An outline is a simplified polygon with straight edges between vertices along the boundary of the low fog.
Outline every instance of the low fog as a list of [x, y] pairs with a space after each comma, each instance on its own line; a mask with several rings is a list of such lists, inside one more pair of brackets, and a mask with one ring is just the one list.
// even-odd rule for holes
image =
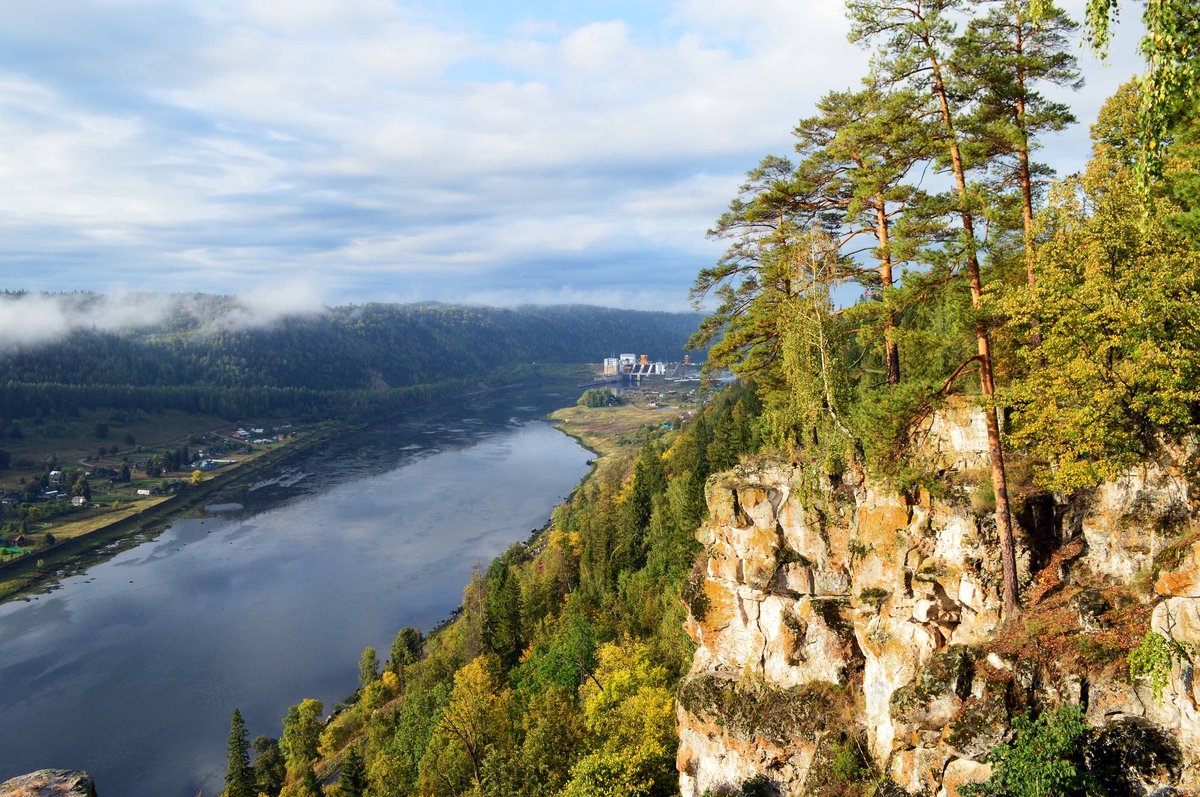
[[240, 297], [225, 297], [201, 294], [169, 294], [138, 292], [125, 292], [106, 294], [84, 293], [0, 293], [0, 350], [52, 343], [80, 330], [108, 332], [130, 331], [158, 326], [177, 318], [188, 317], [190, 326], [199, 333], [267, 326], [285, 318], [320, 314], [326, 310], [313, 287], [296, 282], [289, 286], [251, 291]]

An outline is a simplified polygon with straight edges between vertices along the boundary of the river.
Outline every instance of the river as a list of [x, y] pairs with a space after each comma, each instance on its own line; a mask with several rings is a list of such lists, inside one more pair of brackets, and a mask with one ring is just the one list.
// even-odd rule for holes
[[417, 417], [357, 432], [286, 462], [280, 480], [243, 493], [237, 504], [173, 522], [160, 536], [59, 582], [49, 593], [0, 605], [0, 780], [40, 768], [86, 769], [94, 775], [100, 797], [214, 797], [222, 788], [231, 711], [239, 707], [251, 735], [279, 735], [286, 708], [307, 696], [321, 699], [329, 709], [356, 688], [359, 653], [370, 644], [386, 659], [395, 631], [409, 624], [428, 630], [452, 612], [472, 571], [542, 524], [587, 471], [589, 452], [539, 418], [574, 398], [567, 393], [496, 392]]

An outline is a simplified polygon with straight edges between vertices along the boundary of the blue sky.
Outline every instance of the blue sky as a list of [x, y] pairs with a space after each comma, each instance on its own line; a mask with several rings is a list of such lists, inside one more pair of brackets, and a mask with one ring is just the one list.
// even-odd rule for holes
[[[477, 303], [584, 302], [644, 309], [685, 309], [694, 273], [721, 253], [703, 234], [732, 198], [743, 174], [767, 153], [789, 154], [791, 129], [824, 92], [853, 86], [866, 70], [867, 54], [846, 42], [841, 3], [834, 0], [681, 0], [677, 2], [503, 2], [499, 0], [42, 0], [10, 4], [0, 25], [0, 289], [197, 292], [251, 295], [281, 308], [377, 301], [443, 300]], [[1127, 12], [1107, 65], [1079, 51], [1088, 85], [1071, 99], [1082, 124], [1046, 143], [1043, 157], [1064, 173], [1081, 168], [1088, 154], [1087, 127], [1105, 96], [1136, 71], [1134, 14]]]

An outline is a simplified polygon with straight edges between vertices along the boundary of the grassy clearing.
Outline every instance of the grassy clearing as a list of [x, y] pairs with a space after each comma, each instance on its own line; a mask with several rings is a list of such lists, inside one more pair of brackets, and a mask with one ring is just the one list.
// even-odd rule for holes
[[619, 406], [595, 408], [575, 406], [557, 410], [549, 416], [560, 429], [603, 458], [621, 452], [638, 448], [643, 442], [639, 433], [644, 427], [670, 424], [696, 408], [695, 391], [669, 387], [667, 383], [658, 380], [646, 384], [642, 389], [624, 391], [621, 396], [623, 403]]
[[637, 430], [645, 426], [672, 422], [679, 413], [670, 409], [649, 409], [632, 406], [598, 408], [568, 407], [556, 411], [549, 416], [563, 431], [580, 441], [584, 446], [603, 457], [638, 446], [635, 440]]

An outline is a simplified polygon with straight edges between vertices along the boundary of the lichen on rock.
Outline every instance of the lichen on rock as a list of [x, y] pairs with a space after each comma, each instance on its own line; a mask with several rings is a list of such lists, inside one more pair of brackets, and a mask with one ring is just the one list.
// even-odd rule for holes
[[[900, 492], [860, 470], [841, 477], [809, 473], [801, 463], [765, 456], [713, 477], [707, 485], [710, 519], [697, 535], [706, 550], [688, 601], [706, 610], [689, 618], [688, 630], [698, 648], [678, 700], [680, 788], [684, 797], [722, 793], [746, 782], [767, 782], [780, 795], [819, 795], [834, 754], [853, 770], [847, 739], [860, 746], [874, 782], [892, 791], [955, 797], [963, 785], [989, 777], [986, 754], [1009, 735], [1013, 712], [1068, 703], [1080, 705], [1098, 740], [1117, 722], [1136, 718], [1150, 734], [1179, 744], [1179, 766], [1161, 766], [1144, 783], [1200, 786], [1200, 694], [1189, 666], [1175, 667], [1166, 701], [1155, 706], [1146, 688], [1129, 680], [1123, 657], [1149, 627], [1200, 650], [1200, 533], [1189, 533], [1188, 489], [1177, 474], [1154, 465], [1132, 470], [1116, 482], [1075, 498], [1028, 497], [1021, 516], [1034, 525], [1018, 533], [1020, 580], [1028, 607], [1020, 618], [1001, 623], [998, 538], [991, 518], [975, 510], [969, 476], [986, 465], [986, 440], [979, 411], [959, 403], [932, 418], [923, 430], [927, 456], [941, 468], [949, 488]], [[1155, 585], [1157, 602], [1153, 607], [1135, 584]]]

